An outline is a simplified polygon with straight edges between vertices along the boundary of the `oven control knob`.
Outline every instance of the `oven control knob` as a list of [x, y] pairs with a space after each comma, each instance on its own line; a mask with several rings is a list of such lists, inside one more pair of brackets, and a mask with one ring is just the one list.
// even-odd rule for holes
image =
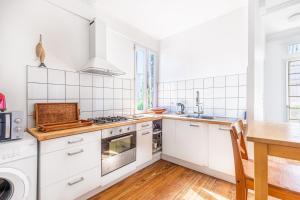
[[23, 131], [22, 130], [22, 128], [20, 127], [16, 127], [16, 131], [19, 132]]
[[130, 127], [128, 127], [127, 129], [129, 132], [130, 128]]
[[22, 121], [22, 119], [18, 118], [16, 118], [15, 121], [15, 123], [20, 124]]
[[113, 133], [113, 131], [110, 131], [111, 136]]
[[122, 129], [119, 129], [120, 134], [122, 131]]

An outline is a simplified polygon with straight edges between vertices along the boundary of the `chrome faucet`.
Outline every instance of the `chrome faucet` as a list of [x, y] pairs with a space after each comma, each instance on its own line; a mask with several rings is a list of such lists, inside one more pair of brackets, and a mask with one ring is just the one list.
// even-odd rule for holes
[[196, 106], [198, 107], [198, 111], [193, 113], [198, 114], [198, 116], [199, 116], [204, 113], [203, 106], [202, 102], [201, 104], [200, 101], [200, 95], [199, 91], [196, 91]]

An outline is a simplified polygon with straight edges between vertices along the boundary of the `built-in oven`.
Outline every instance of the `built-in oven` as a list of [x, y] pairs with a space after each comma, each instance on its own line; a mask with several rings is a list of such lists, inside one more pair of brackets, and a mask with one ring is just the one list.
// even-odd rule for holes
[[102, 130], [102, 147], [101, 145], [102, 150], [101, 154], [102, 166], [101, 174], [103, 176], [107, 174], [133, 162], [136, 160], [136, 128], [134, 124], [129, 126], [125, 126], [108, 129]]

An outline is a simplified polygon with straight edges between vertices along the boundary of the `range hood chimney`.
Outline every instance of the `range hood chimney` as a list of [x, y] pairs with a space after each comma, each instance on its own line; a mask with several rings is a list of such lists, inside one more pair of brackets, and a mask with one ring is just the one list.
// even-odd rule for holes
[[106, 37], [106, 24], [98, 19], [94, 19], [94, 20], [90, 22], [89, 47], [90, 54], [90, 58], [87, 64], [79, 71], [81, 72], [97, 74], [103, 75], [114, 76], [122, 75], [126, 74], [124, 72], [120, 70], [107, 60]]

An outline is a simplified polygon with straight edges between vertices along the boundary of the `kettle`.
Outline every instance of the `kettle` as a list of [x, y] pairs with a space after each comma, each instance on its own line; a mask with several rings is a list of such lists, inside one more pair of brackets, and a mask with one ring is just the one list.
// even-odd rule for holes
[[180, 103], [177, 103], [177, 110], [176, 114], [180, 114], [178, 115], [184, 114], [185, 107], [184, 104]]
[[1, 93], [0, 94], [0, 111], [3, 112], [6, 110], [6, 102], [5, 95]]

